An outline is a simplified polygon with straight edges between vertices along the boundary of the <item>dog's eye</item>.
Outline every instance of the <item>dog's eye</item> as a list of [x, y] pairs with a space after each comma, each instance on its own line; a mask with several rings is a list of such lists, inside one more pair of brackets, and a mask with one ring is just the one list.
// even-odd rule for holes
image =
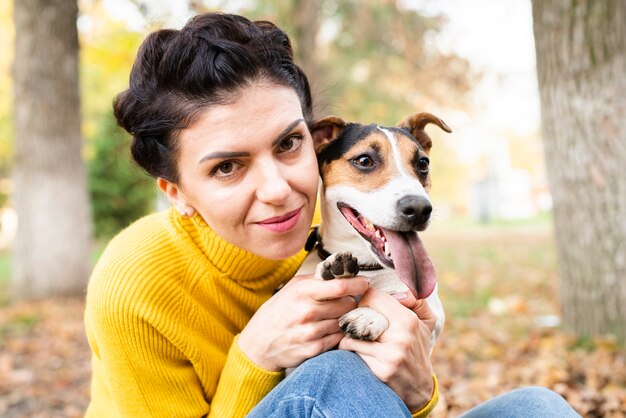
[[425, 176], [428, 175], [429, 171], [429, 160], [427, 157], [423, 157], [418, 160], [417, 165], [417, 169], [419, 170], [420, 174]]
[[374, 163], [373, 159], [370, 156], [366, 155], [360, 155], [352, 160], [353, 164], [357, 166], [359, 168], [369, 168], [373, 167]]

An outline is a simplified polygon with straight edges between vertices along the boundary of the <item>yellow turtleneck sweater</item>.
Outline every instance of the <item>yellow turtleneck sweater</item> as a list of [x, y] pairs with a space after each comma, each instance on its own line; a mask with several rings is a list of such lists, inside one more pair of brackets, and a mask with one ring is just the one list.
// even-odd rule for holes
[[[191, 218], [184, 218], [172, 209], [142, 218], [117, 235], [109, 244], [94, 269], [88, 288], [85, 317], [86, 334], [92, 350], [92, 374], [91, 401], [85, 417], [243, 417], [283, 379], [284, 373], [267, 371], [253, 364], [238, 348], [237, 336], [262, 304], [269, 299], [279, 284], [292, 278], [306, 255], [304, 251], [286, 260], [274, 261], [264, 259], [230, 244], [217, 236], [198, 214]], [[438, 393], [435, 387], [433, 400], [413, 417], [426, 417], [437, 402]]]
[[266, 260], [232, 245], [218, 237], [197, 214], [192, 218], [182, 218], [174, 209], [148, 216], [134, 223], [111, 241], [94, 269], [88, 288], [85, 318], [86, 333], [92, 350], [93, 373], [90, 404], [86, 417], [199, 417], [207, 414], [211, 417], [245, 416], [283, 377], [283, 373], [266, 371], [253, 364], [239, 349], [235, 338], [262, 304], [271, 296], [277, 285], [294, 275], [305, 255], [304, 251], [289, 259], [278, 261]]

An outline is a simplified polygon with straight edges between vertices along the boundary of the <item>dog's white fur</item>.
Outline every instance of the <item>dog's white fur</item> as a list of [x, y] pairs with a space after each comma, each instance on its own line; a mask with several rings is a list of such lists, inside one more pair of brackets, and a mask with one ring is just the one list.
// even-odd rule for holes
[[[397, 138], [388, 129], [377, 127], [385, 135], [378, 135], [377, 138], [386, 138], [392, 150], [392, 159], [384, 163], [395, 165], [394, 175], [381, 187], [376, 190], [359, 190], [354, 184], [342, 183], [327, 187], [322, 183], [321, 202], [322, 223], [319, 228], [319, 234], [322, 238], [324, 249], [333, 254], [327, 261], [332, 263], [339, 253], [349, 253], [358, 259], [359, 265], [380, 263], [371, 252], [369, 242], [358, 234], [339, 211], [337, 201], [347, 203], [373, 223], [382, 226], [393, 225], [397, 214], [397, 201], [405, 195], [418, 195], [428, 199], [428, 193], [416, 175], [406, 170], [402, 160]], [[389, 320], [393, 320], [370, 308], [357, 308], [340, 318], [340, 325], [349, 324], [355, 332], [350, 334], [356, 337], [365, 336], [369, 339], [375, 340], [388, 328]], [[372, 286], [391, 294], [409, 291], [407, 286], [397, 278], [396, 271], [385, 266], [382, 270], [361, 271], [357, 274], [369, 277]], [[437, 319], [431, 340], [431, 353], [434, 344], [443, 329], [445, 318], [443, 307], [436, 289], [425, 299]], [[311, 251], [297, 274], [307, 274], [316, 273], [316, 277], [321, 279], [321, 270], [324, 264], [316, 251]], [[442, 121], [443, 125], [437, 124], [449, 132], [449, 129]]]

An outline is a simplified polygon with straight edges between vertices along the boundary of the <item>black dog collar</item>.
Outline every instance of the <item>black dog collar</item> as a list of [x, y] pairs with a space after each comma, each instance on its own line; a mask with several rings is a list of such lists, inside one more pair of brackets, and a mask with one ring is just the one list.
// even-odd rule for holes
[[[319, 226], [313, 227], [305, 244], [305, 250], [309, 252], [315, 248], [316, 248], [318, 255], [323, 261], [332, 255], [323, 247], [321, 238], [318, 231]], [[383, 269], [383, 266], [377, 263], [375, 264], [369, 264], [363, 265], [359, 264], [359, 271], [372, 271], [379, 270]]]

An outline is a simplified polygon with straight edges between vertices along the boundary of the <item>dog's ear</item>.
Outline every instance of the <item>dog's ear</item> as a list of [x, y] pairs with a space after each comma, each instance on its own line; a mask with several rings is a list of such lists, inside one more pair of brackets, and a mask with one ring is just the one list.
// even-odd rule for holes
[[337, 137], [346, 126], [346, 122], [341, 118], [334, 116], [329, 116], [311, 123], [310, 129], [316, 153], [318, 153]]
[[397, 126], [401, 128], [406, 129], [416, 138], [426, 153], [428, 154], [432, 145], [432, 141], [429, 136], [425, 133], [424, 129], [429, 123], [433, 123], [446, 132], [451, 133], [452, 131], [444, 121], [430, 113], [425, 112], [421, 113], [417, 113], [406, 118], [400, 122]]

